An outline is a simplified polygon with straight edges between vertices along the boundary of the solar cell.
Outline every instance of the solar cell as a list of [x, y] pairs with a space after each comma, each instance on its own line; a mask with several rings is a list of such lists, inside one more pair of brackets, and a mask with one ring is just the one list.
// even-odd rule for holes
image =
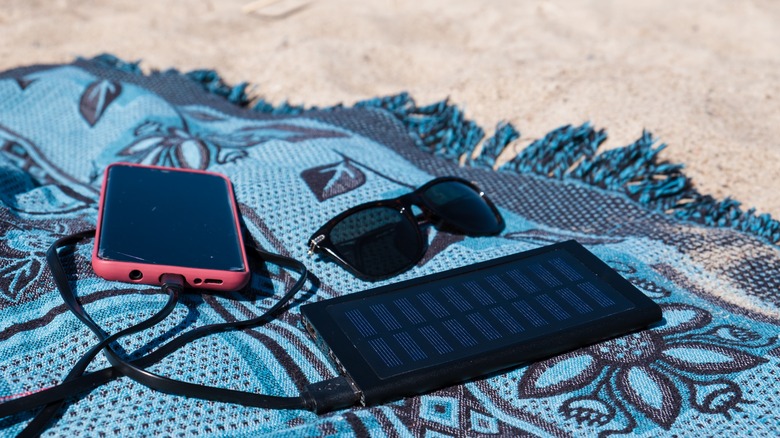
[[368, 403], [436, 388], [432, 385], [454, 382], [532, 360], [643, 327], [660, 318], [660, 309], [626, 281], [578, 244], [570, 241], [472, 266], [305, 306], [302, 311], [307, 327], [337, 357], [340, 364], [364, 395]]

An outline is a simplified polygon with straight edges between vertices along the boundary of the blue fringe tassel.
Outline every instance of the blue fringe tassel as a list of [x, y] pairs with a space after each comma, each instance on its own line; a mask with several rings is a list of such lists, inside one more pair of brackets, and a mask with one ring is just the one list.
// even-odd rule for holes
[[569, 171], [576, 162], [584, 158], [588, 159], [593, 157], [598, 147], [606, 138], [604, 130], [596, 131], [587, 123], [586, 123], [578, 127], [573, 127], [569, 125], [558, 128], [549, 133], [541, 139], [534, 141], [507, 164], [509, 168], [521, 173], [534, 173], [560, 179], [569, 176]]
[[[631, 145], [596, 153], [606, 138], [605, 130], [596, 130], [587, 123], [578, 127], [563, 126], [534, 141], [498, 170], [537, 174], [558, 179], [574, 179], [608, 190], [621, 192], [649, 208], [664, 212], [678, 219], [716, 227], [727, 227], [762, 237], [775, 244], [780, 244], [780, 223], [767, 214], [758, 215], [754, 209], [742, 210], [739, 202], [729, 198], [719, 201], [694, 189], [691, 180], [682, 172], [684, 165], [659, 160], [659, 154], [667, 145], [655, 145], [655, 139], [646, 131]], [[519, 133], [510, 123], [499, 123], [493, 135], [485, 140], [480, 155], [471, 160], [470, 156], [485, 135], [484, 130], [473, 121], [466, 119], [461, 109], [445, 100], [424, 106], [418, 106], [412, 97], [405, 93], [356, 102], [355, 108], [380, 108], [392, 114], [405, 125], [421, 149], [442, 157], [458, 161], [465, 153], [468, 165], [493, 168], [500, 153], [512, 142], [521, 137]], [[247, 84], [227, 85], [214, 70], [197, 70], [183, 75], [203, 87], [206, 91], [218, 95], [239, 106], [248, 107], [252, 100], [246, 93]], [[328, 107], [305, 107], [286, 103], [274, 105], [262, 99], [256, 99], [252, 109], [261, 113], [277, 115], [297, 115], [312, 111], [328, 111], [344, 107], [340, 104]], [[108, 54], [96, 56], [93, 60], [103, 65], [133, 74], [143, 74], [137, 62], [129, 63]], [[174, 70], [169, 70], [164, 74], [182, 74]]]
[[139, 66], [140, 61], [132, 62], [127, 62], [116, 57], [116, 56], [109, 54], [101, 54], [91, 59], [93, 62], [125, 72], [138, 75], [142, 75], [143, 73]]
[[388, 111], [397, 117], [413, 134], [418, 144], [422, 149], [446, 158], [457, 160], [464, 154], [470, 154], [484, 137], [484, 130], [474, 122], [466, 119], [463, 113], [457, 106], [449, 104], [448, 99], [430, 105], [419, 107], [408, 93], [402, 93], [397, 95], [366, 100], [357, 103], [354, 107], [362, 107], [381, 108]]
[[658, 161], [658, 155], [667, 146], [663, 144], [653, 148], [655, 141], [650, 133], [645, 131], [639, 139], [632, 144], [624, 147], [602, 152], [596, 156], [584, 161], [572, 171], [570, 176], [596, 186], [610, 190], [627, 192], [629, 196], [643, 204], [650, 205], [657, 209], [665, 211], [675, 206], [684, 198], [693, 192], [690, 180], [682, 172], [683, 165]]
[[474, 165], [492, 168], [495, 166], [497, 158], [510, 143], [520, 138], [520, 132], [511, 124], [506, 122], [502, 122], [497, 125], [495, 134], [484, 142], [481, 152], [474, 160]]
[[[206, 90], [213, 94], [220, 96], [232, 103], [244, 107], [249, 103], [250, 99], [246, 93], [247, 83], [241, 83], [235, 86], [229, 86], [224, 82], [216, 71], [212, 70], [196, 70], [183, 74], [188, 78], [199, 84]], [[170, 70], [168, 74], [174, 74], [179, 73], [175, 70]]]
[[309, 110], [315, 110], [318, 108], [314, 107], [308, 109], [302, 106], [298, 106], [292, 105], [287, 102], [284, 102], [278, 106], [274, 106], [263, 99], [259, 99], [252, 109], [255, 111], [266, 114], [277, 115], [297, 115]]

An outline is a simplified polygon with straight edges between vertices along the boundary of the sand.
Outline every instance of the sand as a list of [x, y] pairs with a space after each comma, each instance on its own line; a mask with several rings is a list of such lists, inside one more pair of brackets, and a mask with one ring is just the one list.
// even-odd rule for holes
[[0, 15], [0, 69], [32, 64], [68, 62], [77, 57], [109, 52], [129, 61], [141, 60], [144, 70], [214, 68], [229, 82], [252, 82], [252, 92], [273, 101], [325, 105], [408, 91], [422, 104], [449, 97], [490, 133], [500, 120], [512, 121], [524, 135], [513, 147], [520, 148], [558, 126], [589, 121], [608, 130], [607, 148], [629, 144], [647, 129], [669, 146], [661, 155], [666, 160], [684, 163], [698, 190], [721, 198], [730, 196], [780, 219], [780, 24], [780, 3], [772, 0], [741, 1], [713, 0], [473, 1], [423, 0], [373, 1], [347, 0], [55, 1], [3, 0]]

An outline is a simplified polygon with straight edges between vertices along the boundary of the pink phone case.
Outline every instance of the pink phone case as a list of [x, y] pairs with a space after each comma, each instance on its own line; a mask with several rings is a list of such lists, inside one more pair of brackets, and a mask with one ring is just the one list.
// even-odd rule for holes
[[[125, 163], [113, 163], [106, 168], [104, 175], [100, 198], [96, 235], [92, 255], [92, 266], [96, 274], [105, 279], [110, 280], [153, 285], [160, 285], [160, 277], [164, 274], [177, 274], [184, 276], [187, 287], [215, 290], [229, 291], [241, 289], [251, 277], [239, 221], [238, 209], [236, 205], [232, 185], [229, 179], [223, 175], [217, 173], [198, 170], [183, 169]], [[233, 221], [239, 241], [244, 271], [230, 271], [192, 268], [188, 267], [153, 264], [138, 262], [128, 262], [102, 259], [98, 255], [98, 251], [101, 235], [104, 204], [109, 170], [115, 166], [129, 166], [160, 169], [175, 172], [187, 172], [207, 174], [223, 178], [227, 183], [228, 193], [233, 214]], [[142, 274], [141, 278], [137, 279], [130, 278], [134, 271]]]

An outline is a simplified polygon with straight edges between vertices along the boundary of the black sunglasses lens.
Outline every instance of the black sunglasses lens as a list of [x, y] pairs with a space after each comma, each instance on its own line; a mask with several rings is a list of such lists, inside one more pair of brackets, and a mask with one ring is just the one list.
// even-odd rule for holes
[[484, 235], [495, 234], [501, 231], [503, 227], [503, 221], [500, 216], [482, 196], [473, 188], [469, 185], [458, 181], [444, 181], [430, 186], [420, 194], [426, 203], [444, 223], [454, 226], [463, 232], [471, 234], [480, 234]]
[[344, 218], [332, 228], [329, 235], [333, 251], [355, 270], [369, 277], [383, 277], [413, 266], [421, 257], [424, 247], [417, 224], [396, 209], [381, 206], [360, 210]]

